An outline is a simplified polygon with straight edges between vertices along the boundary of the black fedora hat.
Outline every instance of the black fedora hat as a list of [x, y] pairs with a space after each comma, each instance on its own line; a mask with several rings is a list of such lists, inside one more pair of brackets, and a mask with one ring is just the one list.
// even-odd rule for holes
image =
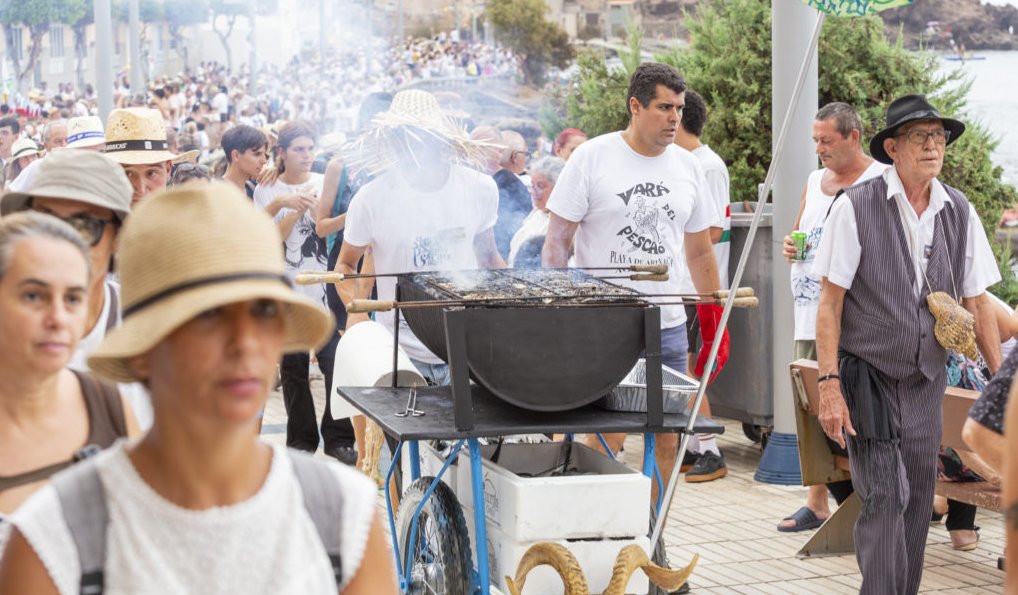
[[886, 118], [886, 127], [874, 136], [870, 142], [870, 152], [873, 158], [883, 163], [891, 164], [892, 160], [884, 149], [884, 140], [892, 137], [902, 125], [912, 121], [937, 119], [941, 121], [944, 127], [951, 134], [946, 144], [950, 144], [962, 135], [966, 127], [962, 122], [954, 119], [942, 117], [935, 107], [928, 102], [925, 96], [919, 95], [907, 95], [893, 101], [888, 108]]

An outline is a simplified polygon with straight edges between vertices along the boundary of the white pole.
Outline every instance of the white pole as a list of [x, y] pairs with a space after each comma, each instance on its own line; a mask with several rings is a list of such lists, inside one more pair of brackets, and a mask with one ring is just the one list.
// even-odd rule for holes
[[129, 0], [129, 36], [131, 65], [130, 74], [131, 94], [146, 94], [143, 71], [143, 58], [141, 50], [140, 35], [140, 24], [139, 5], [138, 0]]
[[[781, 127], [774, 145], [772, 160], [758, 198], [758, 206], [748, 232], [746, 242], [737, 268], [730, 285], [730, 292], [721, 317], [718, 332], [722, 332], [726, 327], [740, 282], [747, 263], [753, 242], [764, 212], [763, 207], [767, 201], [783, 154], [783, 149], [789, 132], [788, 126], [796, 109], [810, 66], [814, 61], [820, 33], [824, 19], [824, 13], [817, 13], [812, 37], [802, 58], [801, 66], [782, 121], [786, 124]], [[687, 449], [688, 443], [696, 417], [692, 412], [698, 412], [708, 383], [701, 381], [695, 400], [690, 410], [691, 414], [681, 441], [677, 459], [662, 501], [662, 507], [651, 535], [650, 543], [655, 544], [660, 536], [666, 521], [676, 486], [683, 455]], [[714, 341], [704, 369], [705, 375], [709, 375], [717, 356], [721, 341]], [[795, 0], [775, 0], [775, 4], [783, 2], [791, 2]]]
[[110, 0], [94, 0], [93, 15], [96, 30], [95, 45], [95, 70], [96, 90], [99, 116], [104, 123], [113, 108], [112, 26], [111, 5]]

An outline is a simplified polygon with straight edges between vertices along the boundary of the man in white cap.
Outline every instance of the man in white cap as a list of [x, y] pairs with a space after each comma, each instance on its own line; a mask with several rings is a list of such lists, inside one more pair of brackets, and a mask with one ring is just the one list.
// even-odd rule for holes
[[173, 164], [194, 159], [197, 155], [196, 150], [180, 155], [169, 152], [165, 123], [161, 113], [157, 110], [145, 108], [126, 108], [113, 110], [107, 119], [105, 153], [121, 164], [133, 189], [132, 204], [136, 203], [148, 194], [166, 188]]
[[[120, 322], [119, 286], [108, 278], [111, 258], [115, 252], [119, 231], [131, 208], [131, 188], [122, 167], [101, 153], [76, 149], [66, 149], [55, 152], [41, 160], [35, 181], [27, 192], [11, 192], [0, 198], [0, 216], [29, 209], [49, 214], [66, 221], [79, 231], [90, 247], [90, 276], [86, 332], [68, 366], [74, 369], [87, 370], [86, 358], [107, 333]], [[130, 400], [142, 427], [147, 427], [151, 419], [151, 410], [146, 397], [125, 389], [124, 393]]]
[[[51, 152], [66, 148], [82, 149], [102, 152], [105, 147], [105, 135], [101, 120], [96, 116], [80, 116], [71, 118], [67, 122], [66, 141], [64, 147], [54, 147]], [[26, 192], [34, 183], [38, 169], [46, 158], [34, 160], [23, 170], [19, 176], [8, 185], [8, 190], [12, 192]]]

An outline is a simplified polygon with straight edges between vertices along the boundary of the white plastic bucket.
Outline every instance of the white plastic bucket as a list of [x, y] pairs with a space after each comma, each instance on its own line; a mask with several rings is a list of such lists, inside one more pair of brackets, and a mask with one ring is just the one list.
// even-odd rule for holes
[[[360, 411], [339, 394], [338, 387], [385, 387], [392, 386], [393, 371], [392, 367], [393, 339], [392, 333], [382, 325], [373, 321], [367, 321], [355, 325], [345, 332], [338, 344], [335, 355], [333, 375], [333, 389], [331, 397], [331, 411], [334, 419], [342, 419], [360, 414]], [[414, 386], [425, 386], [427, 382], [413, 364], [402, 348], [398, 347], [396, 385], [401, 387]]]

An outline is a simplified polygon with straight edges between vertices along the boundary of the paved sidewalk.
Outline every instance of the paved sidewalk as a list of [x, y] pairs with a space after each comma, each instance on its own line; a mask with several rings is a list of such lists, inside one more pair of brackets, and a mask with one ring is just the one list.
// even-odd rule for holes
[[[726, 478], [703, 484], [679, 483], [665, 530], [667, 548], [673, 565], [686, 564], [694, 553], [700, 553], [700, 560], [691, 582], [697, 594], [857, 594], [860, 576], [854, 555], [800, 560], [794, 556], [810, 533], [779, 533], [775, 528], [780, 519], [803, 505], [806, 488], [768, 485], [756, 482], [753, 476], [760, 457], [760, 447], [744, 437], [740, 423], [726, 421], [726, 433], [718, 437], [730, 471]], [[996, 563], [1004, 548], [1004, 529], [1002, 515], [980, 510], [975, 523], [981, 527], [980, 545], [970, 553], [951, 550], [949, 536], [943, 524], [931, 526], [921, 592], [951, 594], [1000, 594], [1005, 573], [997, 570]], [[276, 392], [269, 397], [262, 434], [265, 440], [284, 442], [286, 417], [280, 393]], [[642, 438], [632, 437], [626, 443], [625, 461], [637, 468], [642, 460]], [[323, 382], [319, 379], [312, 384], [318, 410], [323, 410]]]

